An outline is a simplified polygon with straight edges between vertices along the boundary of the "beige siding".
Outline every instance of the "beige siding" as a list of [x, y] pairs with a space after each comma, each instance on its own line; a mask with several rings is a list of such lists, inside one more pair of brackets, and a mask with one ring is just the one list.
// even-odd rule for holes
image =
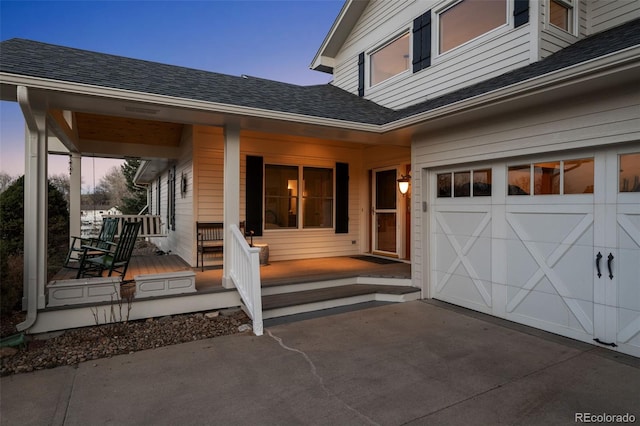
[[588, 34], [593, 34], [614, 27], [623, 23], [640, 17], [640, 2], [636, 0], [590, 0], [587, 5], [588, 21]]
[[[436, 55], [433, 47], [432, 66], [415, 74], [410, 70], [375, 86], [365, 88], [365, 97], [385, 106], [393, 108], [401, 108], [454, 91], [463, 87], [501, 74], [505, 72], [528, 64], [530, 44], [529, 35], [530, 26], [526, 25], [514, 30], [510, 21], [507, 26], [495, 30], [467, 44], [441, 55]], [[357, 59], [361, 52], [369, 52], [404, 31], [411, 29], [413, 19], [432, 9], [438, 11], [451, 2], [445, 1], [374, 1], [367, 7], [344, 44], [336, 59], [333, 84], [355, 94], [358, 86]], [[433, 44], [436, 44], [436, 17], [434, 13], [432, 27]]]
[[[360, 254], [368, 250], [369, 227], [369, 184], [367, 170], [374, 167], [392, 166], [409, 163], [410, 157], [410, 148], [386, 147], [364, 147], [360, 145], [305, 138], [297, 138], [281, 135], [270, 135], [252, 132], [241, 132], [240, 194], [240, 221], [245, 220], [246, 186], [246, 155], [262, 156], [265, 164], [274, 164], [334, 168], [336, 162], [349, 163], [349, 234], [336, 234], [334, 229], [268, 229], [263, 231], [263, 236], [254, 238], [254, 243], [269, 243], [270, 261]], [[196, 212], [195, 217], [202, 221], [223, 221], [223, 191], [224, 143], [222, 129], [195, 127], [195, 168], [197, 195]]]
[[[176, 222], [175, 231], [168, 228], [168, 169], [161, 174], [161, 191], [160, 212], [155, 214], [160, 214], [167, 232], [167, 237], [152, 238], [152, 242], [162, 250], [178, 255], [188, 262], [192, 256], [192, 244], [195, 244], [192, 230], [193, 216], [193, 169], [192, 164], [193, 140], [191, 128], [186, 126], [181, 141], [181, 154], [179, 159], [175, 162], [176, 172], [175, 199], [175, 212]], [[183, 175], [187, 180], [187, 190], [183, 194], [180, 187]], [[154, 193], [154, 213], [157, 209], [157, 183], [153, 185]]]

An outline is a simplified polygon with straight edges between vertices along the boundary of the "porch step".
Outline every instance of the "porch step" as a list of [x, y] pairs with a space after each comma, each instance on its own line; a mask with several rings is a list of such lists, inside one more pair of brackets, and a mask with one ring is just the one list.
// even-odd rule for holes
[[262, 296], [263, 319], [268, 319], [308, 312], [373, 301], [402, 302], [420, 299], [420, 289], [408, 286], [368, 284], [350, 284], [323, 288]]

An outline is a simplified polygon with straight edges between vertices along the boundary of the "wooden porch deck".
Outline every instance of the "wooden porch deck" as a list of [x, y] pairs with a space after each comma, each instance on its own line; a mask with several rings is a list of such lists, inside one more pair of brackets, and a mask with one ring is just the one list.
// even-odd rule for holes
[[[338, 257], [295, 260], [272, 262], [260, 267], [262, 287], [267, 287], [357, 277], [398, 278], [411, 279], [411, 269], [410, 264], [398, 261], [382, 259], [370, 256], [357, 256], [351, 257]], [[133, 280], [136, 275], [157, 274], [184, 271], [193, 271], [196, 275], [196, 290], [201, 291], [218, 291], [222, 289], [222, 265], [206, 267], [204, 271], [189, 266], [183, 259], [176, 255], [160, 255], [148, 254], [132, 256], [125, 280]], [[54, 276], [53, 280], [66, 280], [75, 278], [77, 270], [69, 269], [62, 269]]]

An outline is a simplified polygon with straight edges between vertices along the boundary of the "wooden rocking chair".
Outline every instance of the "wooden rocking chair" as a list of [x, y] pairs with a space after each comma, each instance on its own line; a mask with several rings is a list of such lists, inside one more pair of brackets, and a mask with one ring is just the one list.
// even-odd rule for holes
[[[142, 222], [125, 222], [123, 226], [122, 231], [116, 243], [108, 243], [116, 248], [112, 251], [90, 246], [85, 246], [77, 276], [79, 278], [90, 276], [102, 276], [103, 271], [107, 270], [110, 277], [115, 272], [120, 274], [124, 279]], [[98, 256], [90, 256], [91, 252], [101, 252], [102, 254]]]
[[[63, 265], [64, 268], [73, 269], [78, 269], [80, 265], [80, 262], [85, 251], [84, 246], [91, 246], [107, 250], [111, 248], [110, 243], [114, 242], [115, 234], [117, 233], [119, 218], [104, 218], [101, 230], [97, 238], [85, 238], [74, 236], [69, 249], [68, 254]], [[87, 253], [87, 256], [95, 256], [103, 253], [99, 251], [95, 253]]]

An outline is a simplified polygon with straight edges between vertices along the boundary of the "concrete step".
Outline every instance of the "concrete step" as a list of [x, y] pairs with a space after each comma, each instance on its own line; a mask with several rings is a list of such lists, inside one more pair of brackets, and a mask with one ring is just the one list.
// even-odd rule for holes
[[262, 297], [263, 318], [268, 319], [355, 304], [374, 301], [401, 302], [420, 299], [420, 289], [408, 286], [368, 284], [349, 284], [292, 292], [267, 295]]

